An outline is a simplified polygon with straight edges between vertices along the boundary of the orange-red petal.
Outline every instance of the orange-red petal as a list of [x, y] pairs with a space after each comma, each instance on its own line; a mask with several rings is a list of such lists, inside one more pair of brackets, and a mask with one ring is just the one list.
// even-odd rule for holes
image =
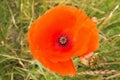
[[89, 44], [87, 52], [86, 53], [86, 54], [89, 53], [93, 52], [97, 50], [99, 46], [99, 37], [98, 30], [96, 28], [91, 31], [91, 35], [90, 40], [88, 46]]
[[[94, 51], [97, 49], [94, 49], [96, 45], [98, 48], [99, 40], [98, 42], [99, 38], [98, 32], [96, 26], [96, 25], [90, 18], [86, 16], [87, 17], [85, 17], [83, 22], [77, 24], [77, 26], [81, 26], [76, 28], [78, 28], [76, 32], [75, 32], [77, 36], [77, 40], [79, 41], [76, 42], [78, 46], [76, 46], [80, 48], [79, 49], [75, 54], [75, 56], [82, 56], [86, 54], [89, 54], [88, 51], [91, 52], [88, 50]], [[79, 17], [78, 21], [80, 19]]]
[[52, 62], [48, 59], [50, 58], [46, 58], [41, 55], [39, 56], [36, 55], [40, 53], [42, 53], [38, 50], [34, 51], [36, 50], [32, 51], [32, 53], [37, 54], [34, 56], [41, 64], [42, 62], [42, 65], [52, 71], [64, 76], [68, 75], [72, 75], [76, 74], [76, 71], [74, 65], [72, 61], [72, 59], [71, 59], [64, 61], [60, 62], [62, 61], [56, 62]]

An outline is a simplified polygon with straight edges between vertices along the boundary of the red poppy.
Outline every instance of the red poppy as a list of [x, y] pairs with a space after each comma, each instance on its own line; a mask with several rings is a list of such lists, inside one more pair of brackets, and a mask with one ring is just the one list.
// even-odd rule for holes
[[72, 61], [72, 58], [76, 56], [83, 56], [88, 54], [94, 51], [98, 48], [98, 40], [99, 40], [98, 36], [98, 32], [96, 28], [96, 24], [82, 11], [77, 9], [77, 8], [70, 6], [58, 6], [51, 9], [46, 13], [40, 17], [36, 20], [34, 22], [31, 26], [28, 33], [28, 40], [31, 52], [35, 59], [36, 59], [42, 63], [46, 68], [50, 69], [50, 70], [62, 75], [72, 75], [76, 74], [76, 71]]

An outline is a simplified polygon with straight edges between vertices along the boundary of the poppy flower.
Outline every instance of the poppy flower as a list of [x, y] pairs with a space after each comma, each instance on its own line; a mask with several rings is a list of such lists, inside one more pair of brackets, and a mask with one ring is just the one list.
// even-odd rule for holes
[[71, 6], [57, 6], [49, 10], [44, 14], [36, 20], [34, 21], [29, 30], [28, 35], [28, 41], [30, 48], [31, 52], [35, 59], [36, 59], [45, 67], [52, 71], [62, 75], [64, 76], [67, 75], [72, 75], [76, 74], [76, 70], [72, 61], [72, 58], [78, 56], [83, 56], [88, 54], [94, 51], [98, 48], [98, 39], [99, 41], [98, 34], [98, 30], [96, 29], [96, 25], [83, 11]]

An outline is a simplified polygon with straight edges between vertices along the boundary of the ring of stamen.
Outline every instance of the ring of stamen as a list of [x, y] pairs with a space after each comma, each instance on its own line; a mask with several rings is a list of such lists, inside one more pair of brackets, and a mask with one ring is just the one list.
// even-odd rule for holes
[[61, 45], [65, 45], [67, 42], [67, 38], [65, 37], [61, 37], [59, 38], [59, 42]]

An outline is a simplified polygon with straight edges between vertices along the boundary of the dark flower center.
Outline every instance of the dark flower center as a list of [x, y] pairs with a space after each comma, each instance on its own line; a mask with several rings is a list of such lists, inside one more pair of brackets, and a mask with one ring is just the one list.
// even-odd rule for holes
[[62, 37], [59, 38], [59, 41], [60, 45], [66, 45], [68, 41], [67, 38], [62, 36]]
[[55, 49], [61, 51], [65, 52], [71, 50], [73, 46], [72, 45], [71, 37], [68, 36], [70, 35], [64, 34], [60, 34], [62, 35], [57, 34], [60, 35], [56, 37], [55, 42]]

